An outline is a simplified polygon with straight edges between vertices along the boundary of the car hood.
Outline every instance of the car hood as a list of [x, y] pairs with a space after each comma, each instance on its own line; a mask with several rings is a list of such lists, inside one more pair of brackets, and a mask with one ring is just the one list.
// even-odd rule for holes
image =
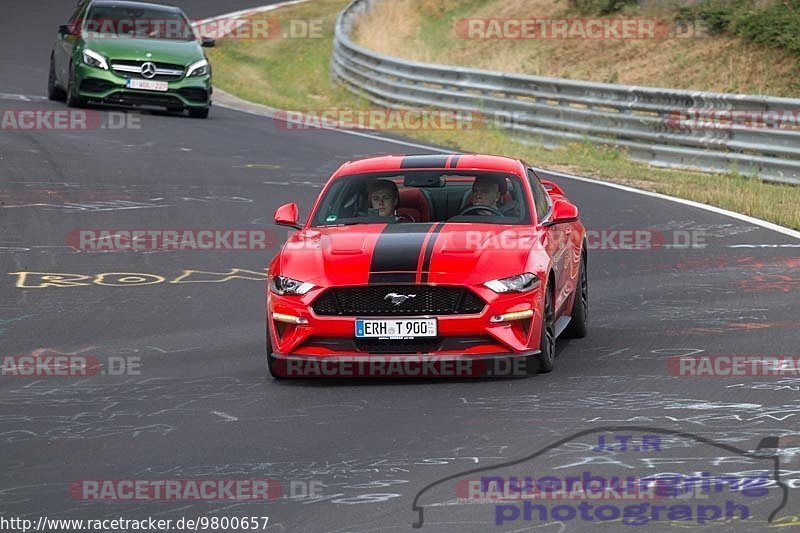
[[186, 66], [205, 57], [200, 44], [196, 41], [182, 41], [151, 39], [105, 38], [87, 38], [85, 42], [87, 48], [99, 53], [111, 60], [149, 61], [177, 64]]
[[524, 272], [537, 234], [529, 227], [489, 224], [367, 224], [363, 225], [304, 229], [293, 234], [282, 249], [279, 264], [281, 274], [320, 286], [347, 285], [388, 282], [408, 283], [423, 282], [448, 284], [475, 284]]

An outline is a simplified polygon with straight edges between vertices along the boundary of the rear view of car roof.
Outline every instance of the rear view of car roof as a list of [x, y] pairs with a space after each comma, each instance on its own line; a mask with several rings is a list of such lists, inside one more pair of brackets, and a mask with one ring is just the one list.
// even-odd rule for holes
[[430, 155], [395, 155], [367, 158], [346, 162], [338, 171], [336, 175], [373, 172], [414, 169], [476, 169], [515, 173], [521, 166], [521, 161], [514, 159], [500, 156], [469, 154], [462, 155], [456, 154], [432, 154]]
[[140, 2], [124, 0], [117, 1], [115, 0], [87, 0], [94, 6], [100, 6], [107, 7], [114, 6], [134, 8], [144, 8], [151, 9], [155, 8], [167, 11], [180, 11], [180, 9], [174, 6], [159, 4], [144, 2]]

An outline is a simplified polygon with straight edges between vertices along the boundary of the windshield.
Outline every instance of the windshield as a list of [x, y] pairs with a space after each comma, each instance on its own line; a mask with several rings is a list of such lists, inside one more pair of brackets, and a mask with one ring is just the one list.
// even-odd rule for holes
[[530, 212], [521, 180], [516, 176], [504, 173], [486, 172], [466, 172], [418, 170], [413, 171], [351, 175], [338, 178], [325, 192], [311, 220], [311, 226], [325, 226], [376, 223], [411, 223], [448, 222], [510, 224], [530, 224]]
[[194, 31], [189, 21], [181, 11], [155, 8], [148, 8], [112, 5], [101, 5], [92, 7], [83, 25], [83, 30], [89, 37], [100, 38], [127, 38], [177, 40], [187, 41], [197, 39]]

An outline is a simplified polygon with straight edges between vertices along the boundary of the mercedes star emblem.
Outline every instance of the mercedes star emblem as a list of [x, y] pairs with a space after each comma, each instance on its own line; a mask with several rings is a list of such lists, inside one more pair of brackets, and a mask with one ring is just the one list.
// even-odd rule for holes
[[157, 68], [155, 64], [151, 62], [144, 62], [141, 67], [141, 73], [144, 78], [151, 79], [155, 77]]

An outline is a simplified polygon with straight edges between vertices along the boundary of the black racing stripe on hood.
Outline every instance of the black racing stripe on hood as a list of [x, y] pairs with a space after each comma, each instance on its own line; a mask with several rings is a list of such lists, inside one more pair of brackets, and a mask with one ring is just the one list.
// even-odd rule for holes
[[432, 230], [428, 240], [425, 251], [421, 271], [421, 283], [427, 283], [434, 246], [440, 232], [444, 226], [444, 223], [440, 223]]
[[369, 283], [406, 282], [414, 283], [419, 258], [426, 235], [430, 230], [433, 224], [388, 224], [378, 238], [372, 256], [370, 267]]
[[416, 277], [416, 273], [410, 272], [377, 272], [375, 273], [370, 273], [369, 280], [369, 284], [383, 284], [394, 283], [411, 284], [415, 283]]
[[416, 156], [405, 156], [401, 162], [400, 168], [444, 168], [447, 163], [447, 161], [450, 156], [446, 155], [418, 155]]

